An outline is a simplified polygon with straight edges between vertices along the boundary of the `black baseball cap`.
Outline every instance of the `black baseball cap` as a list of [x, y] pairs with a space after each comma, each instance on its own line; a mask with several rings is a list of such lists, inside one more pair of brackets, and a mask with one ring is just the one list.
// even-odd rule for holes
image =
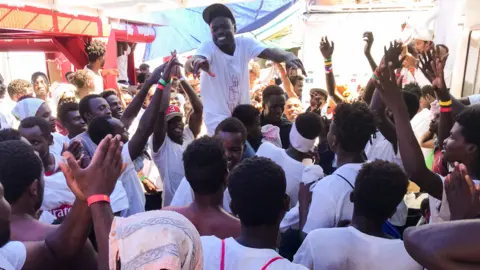
[[236, 22], [233, 14], [231, 10], [226, 6], [222, 4], [216, 3], [218, 4], [213, 4], [209, 6], [203, 11], [203, 15], [202, 15], [205, 22], [209, 25], [210, 25], [211, 21], [216, 18], [219, 17], [226, 17], [231, 19], [233, 24], [237, 23]]

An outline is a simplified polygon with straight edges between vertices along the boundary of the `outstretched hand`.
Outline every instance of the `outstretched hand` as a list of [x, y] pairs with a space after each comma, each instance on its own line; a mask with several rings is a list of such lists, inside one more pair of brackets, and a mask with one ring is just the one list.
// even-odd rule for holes
[[[395, 68], [393, 63], [385, 61], [376, 71], [376, 76], [378, 76], [378, 82], [381, 84], [376, 88], [379, 92], [382, 99], [387, 107], [391, 108], [391, 109], [400, 104], [403, 100], [401, 89], [397, 82], [397, 79], [395, 73]], [[385, 60], [389, 59], [389, 57], [393, 57], [394, 53], [393, 52], [385, 51]], [[396, 50], [392, 45], [389, 50]]]
[[334, 42], [329, 42], [328, 37], [325, 36], [324, 38], [323, 36], [320, 42], [320, 51], [325, 59], [329, 59], [332, 57], [334, 50]]
[[454, 169], [446, 178], [444, 184], [450, 212], [451, 214], [451, 220], [472, 219], [477, 218], [480, 211], [480, 187], [474, 183], [467, 171], [465, 165], [457, 163], [455, 163]]
[[391, 61], [391, 65], [394, 70], [397, 69], [402, 68], [402, 64], [405, 59], [406, 56], [402, 57], [401, 58], [402, 50], [402, 43], [395, 40], [393, 43], [391, 41], [388, 50], [386, 46], [384, 48], [385, 57], [384, 55], [384, 62], [387, 67]]
[[201, 56], [197, 56], [193, 61], [192, 63], [193, 67], [193, 72], [194, 78], [200, 78], [200, 71], [202, 70], [208, 73], [209, 76], [213, 77], [217, 76], [211, 71], [209, 62], [208, 61], [206, 58]]
[[61, 162], [60, 167], [66, 178], [68, 186], [76, 196], [77, 199], [84, 200], [92, 195], [101, 194], [110, 195], [114, 189], [117, 179], [121, 175], [123, 166], [121, 153], [123, 145], [119, 135], [112, 137], [111, 135], [107, 135], [99, 144], [91, 162], [87, 168], [83, 170], [70, 152], [65, 152], [63, 155], [67, 162]]
[[450, 97], [446, 84], [444, 76], [444, 69], [446, 62], [448, 59], [448, 48], [446, 54], [441, 54], [439, 44], [437, 47], [428, 51], [423, 53], [420, 57], [419, 67], [422, 72], [426, 78], [430, 81], [436, 93], [440, 99], [444, 100], [448, 100]]

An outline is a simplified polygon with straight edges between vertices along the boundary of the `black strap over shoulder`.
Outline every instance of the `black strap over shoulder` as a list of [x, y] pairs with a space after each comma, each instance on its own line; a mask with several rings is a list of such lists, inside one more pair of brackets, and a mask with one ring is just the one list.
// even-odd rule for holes
[[336, 175], [343, 179], [344, 181], [348, 183], [349, 186], [353, 189], [354, 189], [354, 187], [346, 178], [339, 174], [334, 174]]

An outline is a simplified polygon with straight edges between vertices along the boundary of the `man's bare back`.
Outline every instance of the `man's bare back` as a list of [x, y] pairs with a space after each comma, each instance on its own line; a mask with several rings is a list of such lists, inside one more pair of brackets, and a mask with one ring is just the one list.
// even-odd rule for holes
[[[11, 234], [10, 240], [15, 241], [27, 242], [32, 241], [41, 241], [45, 240], [47, 236], [55, 231], [59, 226], [57, 225], [52, 225], [43, 223], [29, 216], [22, 216], [24, 217], [13, 216], [10, 226]], [[87, 241], [80, 254], [76, 258], [74, 263], [72, 263], [70, 269], [97, 269], [96, 254], [94, 249], [90, 241]]]
[[219, 206], [215, 208], [213, 207], [199, 207], [194, 203], [184, 207], [168, 207], [163, 209], [165, 210], [174, 211], [183, 215], [193, 223], [200, 234], [200, 236], [206, 236], [213, 235], [221, 239], [225, 239], [231, 237], [238, 237], [240, 234], [241, 225], [240, 220], [231, 215]]

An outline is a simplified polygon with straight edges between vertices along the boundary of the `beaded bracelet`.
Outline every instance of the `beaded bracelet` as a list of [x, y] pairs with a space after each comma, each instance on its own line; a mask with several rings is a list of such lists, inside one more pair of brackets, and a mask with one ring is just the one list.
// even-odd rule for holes
[[325, 66], [325, 70], [326, 74], [332, 73], [333, 71], [332, 67], [330, 66], [331, 67]]
[[452, 105], [452, 100], [447, 100], [449, 101], [440, 101], [438, 102], [441, 107], [448, 107]]

